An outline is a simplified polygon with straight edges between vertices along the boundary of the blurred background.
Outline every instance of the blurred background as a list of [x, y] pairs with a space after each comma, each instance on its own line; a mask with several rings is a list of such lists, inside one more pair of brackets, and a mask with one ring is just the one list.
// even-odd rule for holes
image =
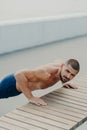
[[[87, 52], [87, 0], [35, 0], [0, 0], [0, 79], [1, 79], [6, 75], [10, 73], [12, 73], [20, 69], [27, 68], [31, 69], [46, 63], [52, 62], [58, 59], [63, 59], [65, 60], [69, 58], [75, 58], [79, 60], [81, 66], [80, 75], [82, 74], [87, 75], [87, 62], [86, 58]], [[28, 101], [24, 96], [22, 93], [20, 96], [11, 98], [5, 99], [0, 100], [0, 116], [18, 107], [27, 103], [28, 103]], [[84, 123], [84, 124], [80, 126], [77, 130], [87, 130], [87, 122]]]

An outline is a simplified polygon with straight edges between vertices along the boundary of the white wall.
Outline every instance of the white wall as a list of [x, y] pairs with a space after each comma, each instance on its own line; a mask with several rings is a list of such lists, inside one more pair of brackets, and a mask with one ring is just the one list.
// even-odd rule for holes
[[0, 54], [17, 50], [43, 44], [60, 40], [70, 38], [87, 34], [87, 10], [86, 6], [87, 4], [87, 0], [40, 0], [0, 0]]
[[13, 51], [18, 50], [25, 48], [27, 48], [39, 45], [48, 43], [57, 41], [74, 37], [78, 36], [85, 35], [87, 34], [87, 15], [83, 15], [80, 14], [76, 15], [65, 15], [58, 17], [49, 17], [28, 19], [19, 21], [17, 20], [18, 21], [1, 22], [0, 27], [0, 54]]
[[67, 14], [78, 13], [87, 12], [87, 0], [0, 0], [0, 20], [16, 19], [25, 18], [40, 16], [50, 16], [62, 14]]

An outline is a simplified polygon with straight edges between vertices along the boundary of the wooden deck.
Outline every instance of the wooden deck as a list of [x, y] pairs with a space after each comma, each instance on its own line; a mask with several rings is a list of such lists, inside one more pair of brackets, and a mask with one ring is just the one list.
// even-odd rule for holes
[[1, 117], [0, 118], [0, 130], [73, 130], [87, 120], [87, 75], [85, 76], [78, 76], [75, 80], [74, 78], [73, 83], [77, 84], [79, 87], [79, 89], [72, 89], [60, 88], [59, 90], [52, 92], [49, 94], [44, 96], [43, 99], [49, 104], [46, 106], [39, 106], [41, 107], [29, 103], [5, 115]]

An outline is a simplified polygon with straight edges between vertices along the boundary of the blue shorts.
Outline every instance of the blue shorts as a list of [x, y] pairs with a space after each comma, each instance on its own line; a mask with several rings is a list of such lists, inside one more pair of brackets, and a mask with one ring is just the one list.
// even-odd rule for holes
[[16, 85], [16, 80], [14, 76], [14, 74], [12, 74], [5, 77], [5, 78], [1, 80], [0, 85], [0, 98], [6, 98], [16, 96], [22, 93], [18, 91], [17, 92]]

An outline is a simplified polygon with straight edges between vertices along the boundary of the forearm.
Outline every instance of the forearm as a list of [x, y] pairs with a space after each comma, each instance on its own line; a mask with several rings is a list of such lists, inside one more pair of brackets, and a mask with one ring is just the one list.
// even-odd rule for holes
[[27, 99], [32, 99], [30, 98], [34, 97], [31, 90], [27, 87], [23, 87], [25, 86], [21, 87], [21, 91], [25, 96]]
[[69, 83], [69, 82], [66, 83], [65, 84], [64, 82], [63, 87], [67, 88], [71, 88], [76, 89], [79, 87], [77, 85]]
[[47, 105], [47, 103], [46, 103], [41, 99], [39, 97], [35, 97], [33, 96], [31, 91], [27, 88], [24, 90], [22, 90], [23, 94], [27, 97], [28, 100], [30, 100], [30, 102], [35, 104], [38, 105]]

